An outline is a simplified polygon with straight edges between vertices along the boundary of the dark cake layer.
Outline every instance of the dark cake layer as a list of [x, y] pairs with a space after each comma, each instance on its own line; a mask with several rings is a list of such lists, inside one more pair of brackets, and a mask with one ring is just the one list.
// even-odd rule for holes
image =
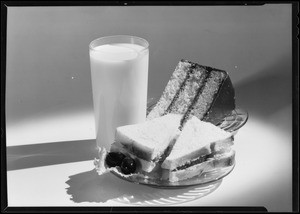
[[200, 66], [196, 66], [192, 64], [191, 64], [189, 72], [187, 76], [188, 77], [184, 82], [184, 83], [180, 89], [178, 94], [173, 100], [166, 113], [171, 113], [184, 114], [192, 104], [197, 94], [199, 89], [203, 86], [206, 80], [208, 74], [204, 68]]
[[183, 114], [183, 118], [181, 122], [181, 128], [189, 117], [193, 115], [202, 120], [217, 124], [227, 115], [231, 113], [235, 108], [235, 95], [233, 86], [229, 77], [226, 71], [221, 70], [191, 62], [187, 60], [181, 60], [178, 64], [160, 99], [153, 109], [148, 113], [147, 119], [151, 119], [162, 116], [168, 113], [172, 113]]
[[234, 109], [236, 108], [235, 103], [235, 92], [231, 81], [228, 75], [227, 75], [225, 79], [219, 89], [214, 98], [214, 100], [209, 109], [204, 116], [203, 121], [211, 122], [212, 123], [216, 125], [220, 123], [226, 116], [231, 114]]

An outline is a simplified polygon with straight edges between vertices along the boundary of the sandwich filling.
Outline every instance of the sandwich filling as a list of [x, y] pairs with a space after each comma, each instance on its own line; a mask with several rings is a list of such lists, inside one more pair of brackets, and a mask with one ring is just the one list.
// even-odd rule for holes
[[166, 169], [163, 170], [162, 175], [163, 180], [167, 180], [170, 182], [176, 182], [182, 180], [183, 180], [194, 177], [194, 176], [198, 176], [205, 172], [209, 172], [220, 168], [228, 167], [234, 165], [235, 161], [235, 151], [233, 150], [226, 151], [228, 152], [213, 155], [209, 155], [212, 156], [207, 158], [205, 157], [203, 158], [203, 162], [202, 160], [198, 162], [194, 162], [190, 165], [186, 165], [185, 167], [180, 168], [171, 171]]
[[208, 161], [210, 159], [219, 158], [217, 157], [222, 157], [223, 154], [224, 156], [224, 151], [217, 151], [219, 152], [210, 153], [212, 154], [203, 155], [197, 158], [191, 160], [180, 166], [179, 166], [172, 170], [170, 171], [175, 172], [181, 170], [183, 170], [195, 165]]
[[146, 160], [138, 154], [142, 154], [134, 152], [134, 150], [130, 150], [120, 143], [115, 142], [115, 143], [112, 144], [110, 151], [113, 152], [120, 152], [125, 155], [130, 157], [136, 162], [138, 171], [150, 172], [152, 171], [160, 165], [170, 153], [174, 144], [176, 140], [175, 138], [165, 150], [161, 156], [152, 160]]

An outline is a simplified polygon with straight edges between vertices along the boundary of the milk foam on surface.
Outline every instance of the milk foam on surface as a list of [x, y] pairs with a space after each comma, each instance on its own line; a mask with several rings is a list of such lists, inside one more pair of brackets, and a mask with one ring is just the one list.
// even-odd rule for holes
[[128, 60], [132, 60], [138, 57], [138, 52], [139, 52], [144, 49], [144, 47], [139, 45], [134, 44], [120, 43], [116, 43], [114, 44], [107, 44], [96, 47], [92, 49], [94, 50], [91, 54], [91, 56], [97, 59], [97, 60], [109, 62], [115, 62]]

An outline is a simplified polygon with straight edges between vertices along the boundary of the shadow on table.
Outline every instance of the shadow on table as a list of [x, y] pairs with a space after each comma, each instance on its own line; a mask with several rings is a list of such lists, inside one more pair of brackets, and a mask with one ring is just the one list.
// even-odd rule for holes
[[65, 182], [70, 186], [67, 189], [67, 194], [71, 195], [71, 200], [76, 203], [85, 202], [106, 202], [109, 200], [113, 200], [117, 202], [134, 205], [167, 205], [176, 203], [176, 204], [194, 200], [207, 195], [211, 193], [219, 187], [222, 182], [222, 180], [212, 183], [206, 185], [185, 187], [186, 188], [170, 189], [165, 189], [155, 188], [148, 186], [135, 184], [121, 179], [110, 173], [106, 173], [99, 176], [96, 170], [92, 170], [70, 176], [68, 181]]
[[17, 146], [13, 146], [7, 147], [7, 170], [14, 170], [28, 168], [59, 164], [74, 162], [80, 161], [91, 160], [97, 157], [97, 152], [95, 140], [93, 139], [89, 140], [71, 141], [36, 144]]

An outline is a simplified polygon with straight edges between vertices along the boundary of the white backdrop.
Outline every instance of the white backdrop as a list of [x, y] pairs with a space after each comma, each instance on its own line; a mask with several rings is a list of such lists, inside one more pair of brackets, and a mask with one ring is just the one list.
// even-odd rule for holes
[[[291, 105], [292, 100], [291, 89], [291, 14], [291, 5], [280, 5], [248, 6], [110, 6], [80, 7], [9, 7], [7, 23], [7, 72], [6, 93], [7, 145], [13, 145], [81, 139], [94, 138], [94, 131], [92, 113], [92, 99], [88, 48], [89, 42], [98, 37], [119, 34], [135, 35], [147, 39], [150, 44], [149, 78], [148, 97], [159, 97], [176, 65], [180, 59], [184, 58], [205, 65], [213, 66], [228, 71], [236, 88], [237, 98], [237, 103], [245, 107], [249, 112], [254, 111], [261, 116]], [[38, 125], [40, 120], [48, 119], [48, 124]], [[63, 123], [63, 128], [55, 128], [54, 123]], [[43, 138], [34, 137], [36, 132], [43, 133]], [[62, 115], [73, 119], [61, 121]]]

